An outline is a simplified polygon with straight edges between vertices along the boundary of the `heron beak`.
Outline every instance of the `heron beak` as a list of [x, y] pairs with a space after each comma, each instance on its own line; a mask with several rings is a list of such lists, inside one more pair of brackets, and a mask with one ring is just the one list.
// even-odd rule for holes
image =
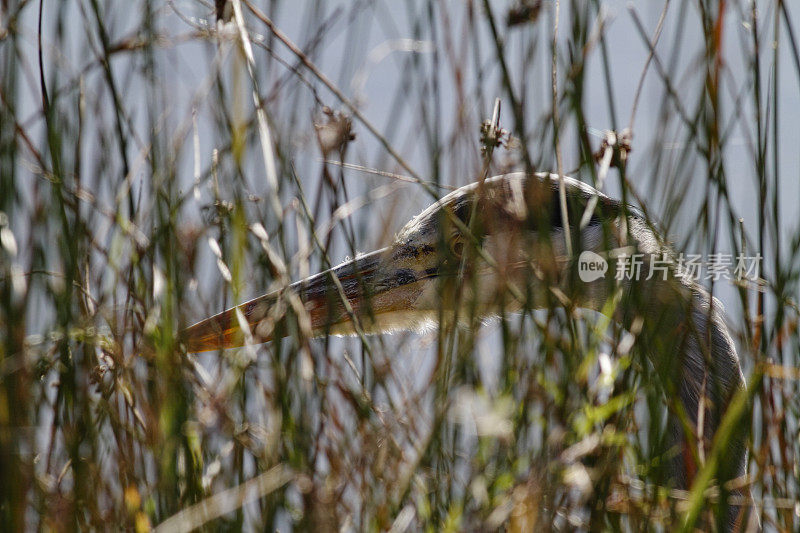
[[310, 325], [311, 336], [327, 334], [347, 335], [362, 331], [366, 333], [386, 329], [387, 318], [413, 312], [415, 302], [426, 287], [424, 281], [436, 277], [435, 254], [420, 261], [419, 251], [395, 246], [364, 255], [321, 273], [292, 284], [286, 289], [264, 295], [194, 324], [183, 332], [181, 339], [189, 352], [199, 352], [267, 342], [274, 338], [275, 326], [289, 308], [298, 316], [298, 323]]

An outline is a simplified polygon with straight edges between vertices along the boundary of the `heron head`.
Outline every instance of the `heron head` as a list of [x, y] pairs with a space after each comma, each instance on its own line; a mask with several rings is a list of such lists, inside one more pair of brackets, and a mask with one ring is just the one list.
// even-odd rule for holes
[[[608, 240], [616, 240], [602, 220], [613, 221], [620, 213], [619, 204], [577, 180], [565, 178], [567, 222], [563, 218], [557, 176], [546, 174], [530, 176], [524, 173], [512, 173], [477, 182], [452, 192], [414, 218], [400, 231], [394, 244], [388, 249], [387, 276], [394, 272], [400, 280], [416, 280], [413, 294], [415, 310], [432, 312], [462, 306], [469, 307], [472, 314], [488, 315], [502, 308], [513, 310], [523, 305], [533, 308], [546, 307], [549, 296], [547, 286], [565, 289], [572, 257], [582, 250], [608, 249]], [[569, 228], [573, 250], [572, 256], [566, 251], [565, 228]]]
[[[272, 339], [275, 313], [282, 301], [295, 296], [302, 304], [301, 313], [307, 313], [312, 334], [353, 334], [416, 328], [437, 319], [442, 312], [460, 314], [461, 318], [491, 315], [502, 309], [512, 311], [524, 306], [536, 308], [545, 306], [549, 295], [543, 288], [563, 285], [571, 261], [566, 251], [558, 179], [552, 176], [515, 173], [495, 177], [457, 189], [432, 205], [413, 219], [400, 231], [391, 245], [381, 250], [360, 256], [337, 267], [293, 284], [286, 291], [266, 295], [239, 306], [240, 316], [232, 309], [192, 326], [184, 337], [191, 352], [241, 345], [243, 321], [247, 323], [256, 343]], [[597, 249], [603, 241], [602, 217], [616, 214], [617, 203], [576, 180], [565, 178], [568, 220], [573, 243], [581, 249]], [[592, 197], [598, 197], [597, 205], [580, 225]]]

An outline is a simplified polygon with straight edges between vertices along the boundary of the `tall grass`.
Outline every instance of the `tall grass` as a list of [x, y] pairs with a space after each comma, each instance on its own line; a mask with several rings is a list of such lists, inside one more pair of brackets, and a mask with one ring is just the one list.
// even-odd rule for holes
[[[800, 272], [796, 135], [800, 65], [793, 5], [779, 0], [676, 0], [632, 5], [597, 1], [547, 2], [270, 2], [9, 0], [0, 3], [0, 521], [6, 529], [205, 529], [431, 530], [552, 529], [672, 530], [695, 516], [709, 528], [719, 495], [711, 465], [739, 428], [751, 452], [747, 477], [756, 510], [768, 530], [796, 530], [800, 525], [798, 276]], [[681, 253], [759, 253], [764, 259], [758, 284], [707, 283], [724, 302], [749, 386], [699, 474], [709, 477], [689, 492], [671, 487], [665, 462], [666, 415], [681, 409], [633, 334], [599, 316], [561, 307], [504, 315], [492, 324], [357, 338], [312, 338], [291, 308], [276, 324], [279, 341], [202, 356], [186, 354], [177, 335], [185, 326], [239, 302], [336, 264], [347, 256], [386, 245], [409, 216], [455, 187], [510, 169], [561, 171], [601, 186], [604, 129], [630, 140], [631, 151], [617, 145], [603, 189], [646, 212]], [[480, 130], [499, 96], [504, 143], [490, 149]]]

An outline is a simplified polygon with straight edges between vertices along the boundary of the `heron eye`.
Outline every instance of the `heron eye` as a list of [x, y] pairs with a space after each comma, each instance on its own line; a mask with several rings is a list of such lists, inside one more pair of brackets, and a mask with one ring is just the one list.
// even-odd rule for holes
[[462, 257], [464, 250], [464, 243], [461, 237], [455, 235], [450, 241], [450, 249], [454, 257], [459, 259]]

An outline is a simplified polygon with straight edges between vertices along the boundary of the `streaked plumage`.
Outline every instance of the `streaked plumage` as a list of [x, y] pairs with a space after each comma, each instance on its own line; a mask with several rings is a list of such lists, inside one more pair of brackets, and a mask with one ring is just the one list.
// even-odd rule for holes
[[[398, 234], [393, 244], [291, 285], [284, 291], [265, 295], [237, 307], [251, 330], [243, 333], [232, 309], [193, 325], [182, 337], [190, 352], [241, 346], [247, 337], [256, 343], [270, 341], [275, 323], [287, 305], [307, 310], [311, 334], [353, 334], [358, 330], [366, 333], [415, 328], [435, 320], [443, 310], [447, 314], [490, 316], [500, 311], [563, 305], [603, 310], [611, 294], [621, 288], [622, 299], [613, 316], [627, 329], [638, 319], [639, 340], [652, 351], [650, 360], [660, 374], [669, 377], [691, 423], [696, 427], [699, 413], [703, 411], [703, 440], [707, 447], [732, 396], [745, 385], [734, 344], [726, 326], [720, 303], [673, 265], [667, 279], [614, 282], [614, 262], [605, 277], [585, 284], [577, 278], [574, 258], [584, 249], [606, 255], [612, 250], [629, 247], [648, 256], [674, 255], [657, 237], [642, 215], [578, 181], [566, 178], [569, 229], [574, 249], [571, 257], [567, 257], [556, 175], [511, 173], [466, 186], [452, 192], [411, 220]], [[688, 488], [697, 468], [685, 444], [683, 430], [675, 419], [670, 424], [676, 442], [685, 450], [672, 460], [671, 469], [677, 488]], [[721, 472], [727, 479], [745, 475], [745, 447], [740, 437], [731, 444]], [[584, 216], [588, 205], [597, 202], [590, 215]]]

